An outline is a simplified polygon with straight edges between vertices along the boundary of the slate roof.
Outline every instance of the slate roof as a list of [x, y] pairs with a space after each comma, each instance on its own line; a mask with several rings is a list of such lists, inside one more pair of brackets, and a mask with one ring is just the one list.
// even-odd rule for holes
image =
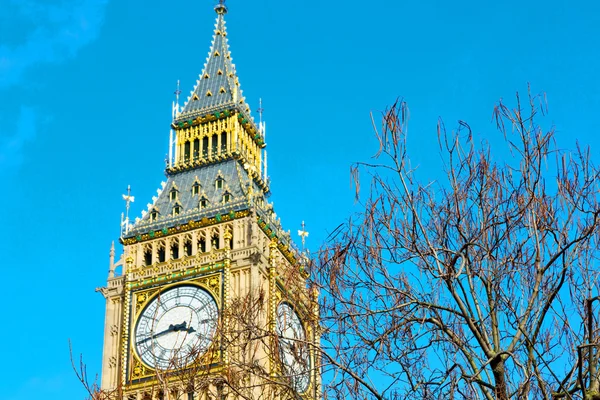
[[177, 123], [219, 111], [235, 109], [245, 115], [248, 120], [252, 120], [250, 109], [244, 99], [229, 48], [225, 21], [224, 16], [227, 9], [223, 6], [216, 6], [217, 18], [210, 50], [202, 72], [197, 81], [181, 112], [176, 117], [174, 122]]
[[[144, 212], [142, 218], [136, 220], [129, 230], [128, 237], [147, 232], [186, 223], [191, 220], [199, 220], [205, 217], [212, 217], [219, 213], [226, 214], [233, 211], [247, 210], [250, 206], [247, 196], [248, 186], [251, 181], [239, 160], [228, 160], [223, 162], [206, 166], [196, 169], [183, 172], [169, 176], [167, 181], [163, 188], [159, 189], [158, 196], [153, 197], [153, 203], [148, 205], [148, 210]], [[197, 181], [201, 186], [199, 194], [192, 194], [192, 188]], [[216, 180], [220, 177], [224, 179], [223, 188], [216, 188]], [[204, 196], [208, 201], [208, 205], [205, 209], [200, 207], [200, 201]], [[223, 204], [223, 196], [227, 191], [231, 196], [229, 203]], [[152, 222], [151, 215], [152, 210], [158, 211], [158, 218]], [[173, 209], [177, 205], [182, 208], [178, 215], [173, 215]], [[171, 192], [174, 188], [178, 192], [175, 201], [171, 197]], [[262, 190], [253, 182], [255, 194]]]

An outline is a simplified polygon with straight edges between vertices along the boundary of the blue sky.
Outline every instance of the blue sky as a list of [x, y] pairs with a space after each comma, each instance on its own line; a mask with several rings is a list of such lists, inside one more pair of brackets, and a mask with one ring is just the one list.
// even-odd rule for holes
[[[47, 400], [84, 398], [84, 394], [69, 367], [68, 338], [77, 353], [83, 353], [91, 372], [100, 369], [104, 311], [103, 299], [94, 289], [105, 284], [110, 243], [118, 238], [120, 213], [125, 209], [121, 196], [129, 183], [136, 198], [131, 214], [138, 216], [162, 181], [173, 95], [178, 78], [186, 96], [200, 72], [209, 48], [215, 16], [210, 0], [143, 1], [87, 0], [0, 0], [0, 178], [3, 184], [0, 199], [0, 239], [5, 283], [0, 294], [3, 320], [0, 332], [5, 361], [0, 365], [0, 391], [7, 400], [29, 400], [34, 394]], [[512, 106], [515, 91], [525, 92], [529, 82], [534, 93], [547, 93], [549, 113], [543, 123], [556, 126], [560, 145], [573, 148], [576, 141], [591, 145], [593, 158], [599, 157], [600, 59], [596, 52], [600, 35], [600, 6], [594, 1], [573, 2], [544, 0], [490, 2], [472, 1], [307, 1], [299, 2], [230, 0], [227, 18], [230, 45], [246, 98], [255, 110], [262, 96], [275, 208], [285, 226], [295, 232], [303, 219], [307, 222], [309, 248], [315, 250], [323, 239], [354, 210], [349, 168], [353, 161], [366, 160], [377, 150], [368, 113], [377, 114], [401, 95], [412, 110], [409, 131], [411, 157], [424, 176], [434, 180], [439, 171], [436, 123], [440, 116], [451, 129], [459, 119], [469, 122], [476, 137], [493, 141], [497, 134], [491, 120], [493, 106], [500, 97]]]

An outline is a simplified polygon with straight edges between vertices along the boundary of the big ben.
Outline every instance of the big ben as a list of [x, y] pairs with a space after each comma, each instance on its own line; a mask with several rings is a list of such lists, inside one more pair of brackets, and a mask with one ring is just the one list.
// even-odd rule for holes
[[[182, 106], [174, 104], [165, 180], [142, 215], [131, 222], [124, 217], [121, 239], [123, 251], [119, 258], [111, 248], [108, 283], [101, 291], [106, 299], [106, 309], [101, 389], [109, 398], [133, 400], [252, 399], [316, 399], [320, 396], [319, 351], [317, 293], [308, 289], [306, 259], [283, 229], [269, 200], [270, 184], [267, 172], [265, 124], [254, 120], [250, 108], [243, 95], [229, 48], [225, 19], [228, 10], [223, 0], [215, 7], [216, 21], [208, 58], [190, 95]], [[133, 196], [124, 196], [128, 204]]]

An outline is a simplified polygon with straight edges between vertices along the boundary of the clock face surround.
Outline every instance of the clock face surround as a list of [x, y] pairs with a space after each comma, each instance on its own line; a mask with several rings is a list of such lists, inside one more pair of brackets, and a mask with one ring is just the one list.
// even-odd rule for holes
[[198, 286], [187, 284], [170, 287], [150, 301], [143, 310], [137, 320], [133, 340], [136, 351], [141, 360], [150, 367], [164, 370], [185, 367], [194, 361], [196, 357], [206, 352], [212, 342], [218, 323], [218, 307], [212, 296], [205, 290]]
[[297, 314], [291, 306], [284, 302], [279, 305], [277, 309], [276, 332], [279, 338], [281, 360], [283, 364], [284, 374], [290, 378], [293, 386], [297, 392], [302, 393], [308, 389], [310, 382], [310, 357], [304, 328]]

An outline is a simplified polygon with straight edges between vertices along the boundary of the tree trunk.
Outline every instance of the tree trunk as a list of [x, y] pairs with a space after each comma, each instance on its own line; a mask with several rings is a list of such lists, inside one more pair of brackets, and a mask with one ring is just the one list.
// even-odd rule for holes
[[509, 400], [506, 383], [505, 376], [505, 362], [502, 356], [496, 356], [490, 363], [495, 381], [495, 393], [496, 399], [501, 400]]

